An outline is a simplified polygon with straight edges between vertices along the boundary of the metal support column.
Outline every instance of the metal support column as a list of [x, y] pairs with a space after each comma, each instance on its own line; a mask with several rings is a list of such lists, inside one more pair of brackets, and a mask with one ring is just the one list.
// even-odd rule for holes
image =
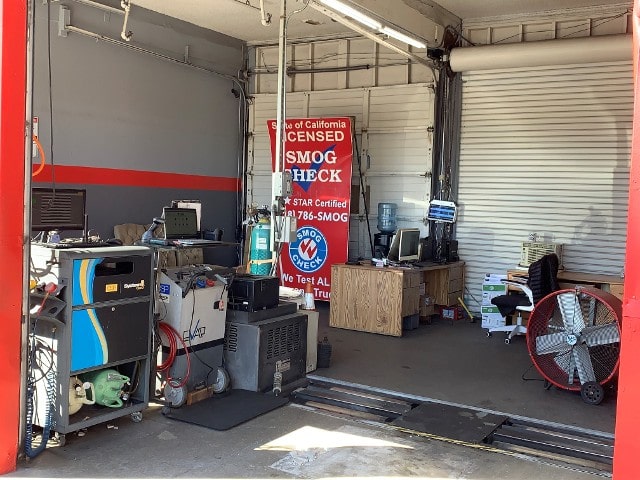
[[640, 417], [638, 406], [640, 399], [640, 382], [638, 381], [640, 360], [640, 250], [636, 247], [640, 241], [640, 71], [639, 67], [640, 45], [640, 0], [635, 0], [633, 16], [633, 58], [634, 92], [635, 96], [632, 138], [626, 256], [619, 381], [614, 451], [614, 465], [613, 472], [615, 480], [622, 480], [640, 478], [640, 463], [636, 458], [640, 448]]
[[[0, 194], [5, 205], [18, 206], [23, 205], [25, 186], [25, 138], [27, 50], [27, 15], [28, 3], [23, 0], [5, 0], [0, 6], [1, 29], [0, 56]], [[24, 287], [23, 283], [24, 217], [23, 208], [7, 208], [0, 217], [0, 253], [2, 265], [6, 272], [12, 272], [11, 280], [5, 282], [3, 289], [4, 306], [0, 313], [0, 321], [4, 327], [0, 342], [0, 362], [3, 366], [0, 381], [3, 391], [3, 407], [0, 411], [0, 422], [4, 433], [0, 437], [0, 475], [16, 469], [19, 440], [19, 431], [21, 383], [22, 310]]]

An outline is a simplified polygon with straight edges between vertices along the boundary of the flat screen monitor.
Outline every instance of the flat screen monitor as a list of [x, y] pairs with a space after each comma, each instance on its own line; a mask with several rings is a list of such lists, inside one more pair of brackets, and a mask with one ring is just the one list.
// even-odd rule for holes
[[165, 237], [165, 239], [182, 239], [197, 238], [198, 236], [197, 219], [197, 213], [195, 209], [187, 208], [182, 208], [164, 207], [163, 210]]
[[405, 229], [399, 229], [393, 238], [389, 252], [388, 259], [392, 261], [404, 262], [415, 261], [419, 260], [420, 230], [417, 228], [407, 228]]
[[85, 225], [86, 190], [82, 189], [41, 188], [32, 188], [31, 203], [31, 230], [36, 231], [67, 230], [83, 230]]

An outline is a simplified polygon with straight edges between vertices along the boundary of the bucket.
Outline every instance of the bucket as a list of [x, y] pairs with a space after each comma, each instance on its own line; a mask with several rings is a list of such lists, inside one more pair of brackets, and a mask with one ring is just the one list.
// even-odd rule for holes
[[397, 203], [378, 203], [378, 222], [377, 227], [380, 232], [387, 233], [395, 232], [397, 227], [396, 221]]
[[327, 337], [325, 336], [322, 342], [318, 342], [317, 355], [317, 368], [329, 368], [331, 359], [332, 347]]

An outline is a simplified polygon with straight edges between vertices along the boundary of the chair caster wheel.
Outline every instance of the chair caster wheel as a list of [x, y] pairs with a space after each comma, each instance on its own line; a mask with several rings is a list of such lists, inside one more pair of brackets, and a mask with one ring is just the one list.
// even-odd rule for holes
[[511, 339], [510, 338], [506, 338], [504, 341], [506, 345], [510, 344]]
[[486, 335], [487, 337], [491, 337], [492, 335], [493, 334], [489, 331], [487, 331]]
[[141, 422], [143, 418], [143, 416], [142, 412], [132, 412], [130, 415], [132, 422], [137, 423]]

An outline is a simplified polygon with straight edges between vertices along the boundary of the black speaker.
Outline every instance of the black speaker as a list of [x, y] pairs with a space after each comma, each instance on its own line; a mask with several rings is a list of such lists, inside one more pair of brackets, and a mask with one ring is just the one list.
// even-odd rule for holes
[[458, 251], [458, 240], [446, 240], [443, 245], [443, 255], [447, 262], [454, 262], [459, 260]]

